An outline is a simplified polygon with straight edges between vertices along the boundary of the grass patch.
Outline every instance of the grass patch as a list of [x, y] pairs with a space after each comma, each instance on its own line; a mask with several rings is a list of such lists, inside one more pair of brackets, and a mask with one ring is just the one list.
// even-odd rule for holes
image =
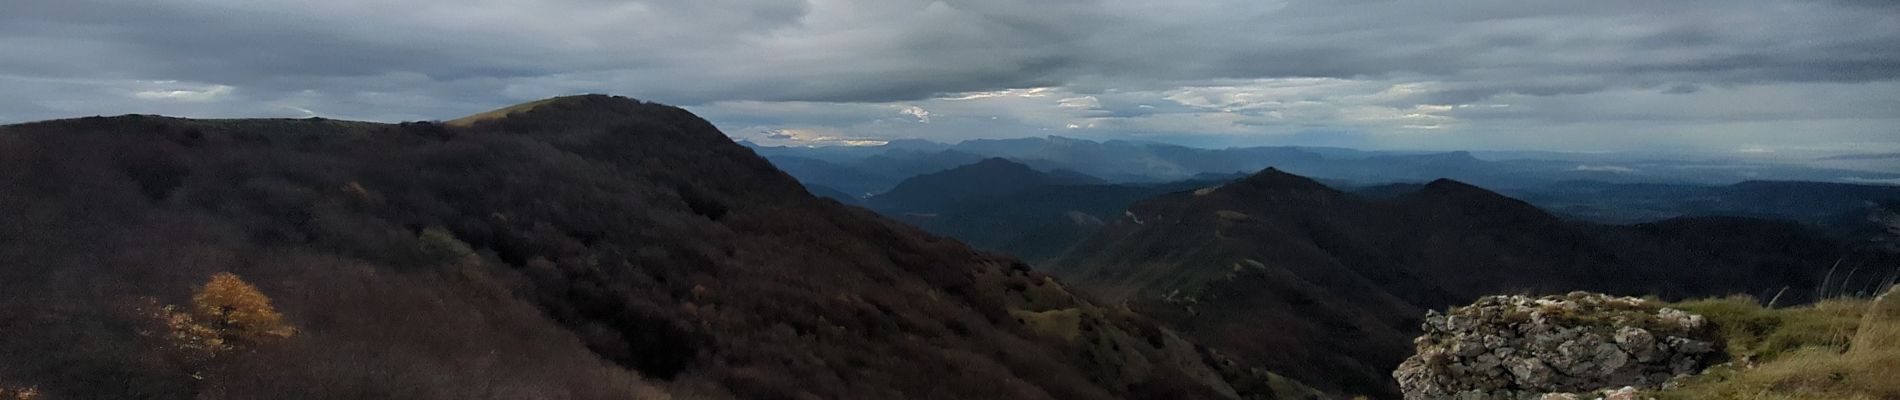
[[524, 103], [467, 116], [444, 122], [445, 125], [457, 127], [468, 127], [480, 122], [500, 119], [515, 113], [528, 111], [541, 106], [559, 101], [568, 97], [557, 97]]
[[1690, 301], [1671, 306], [1706, 317], [1724, 339], [1731, 359], [1742, 363], [1771, 361], [1783, 354], [1809, 347], [1826, 347], [1838, 351], [1846, 348], [1860, 323], [1861, 316], [1871, 302], [1866, 300], [1852, 299], [1824, 301], [1813, 305], [1793, 308], [1773, 309], [1763, 307], [1752, 297], [1737, 296], [1727, 298]]
[[1736, 363], [1712, 369], [1709, 373], [1693, 378], [1680, 387], [1656, 393], [1657, 399], [1900, 399], [1900, 380], [1893, 377], [1900, 372], [1900, 294], [1890, 293], [1875, 300], [1831, 300], [1809, 306], [1783, 309], [1763, 309], [1751, 299], [1741, 297], [1687, 302], [1677, 307], [1702, 314], [1717, 326], [1727, 340]]
[[1071, 341], [1075, 340], [1080, 334], [1080, 326], [1084, 315], [1082, 310], [1075, 308], [1062, 309], [1038, 312], [1033, 311], [1011, 310], [1012, 314], [1026, 325], [1039, 334], [1060, 338]]

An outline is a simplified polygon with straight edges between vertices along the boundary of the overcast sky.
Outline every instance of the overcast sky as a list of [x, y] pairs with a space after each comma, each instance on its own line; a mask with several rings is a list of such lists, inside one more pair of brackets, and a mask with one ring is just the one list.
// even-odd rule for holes
[[196, 117], [325, 117], [387, 121], [445, 119], [541, 97], [590, 92], [611, 93], [688, 107], [739, 138], [769, 143], [812, 144], [872, 143], [890, 138], [964, 139], [1055, 135], [1099, 139], [1125, 138], [1208, 146], [1300, 144], [1396, 149], [1686, 150], [1735, 153], [1900, 151], [1900, 0], [1595, 0], [1587, 1], [1229, 0], [1207, 1], [985, 0], [538, 0], [3, 0], [0, 8], [0, 123], [100, 114], [149, 113]]

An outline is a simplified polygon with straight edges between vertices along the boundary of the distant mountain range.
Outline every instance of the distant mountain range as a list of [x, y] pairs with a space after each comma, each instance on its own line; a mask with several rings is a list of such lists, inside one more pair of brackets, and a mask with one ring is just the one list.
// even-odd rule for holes
[[[1892, 277], [1893, 254], [1855, 250], [1888, 227], [1868, 221], [1869, 214], [1900, 203], [1900, 186], [1788, 181], [1748, 181], [1723, 185], [1522, 180], [1466, 153], [1391, 155], [1347, 153], [1346, 161], [1333, 163], [1336, 179], [1316, 180], [1273, 168], [1251, 175], [1204, 172], [1191, 179], [1166, 183], [1076, 184], [1058, 181], [1030, 164], [993, 158], [904, 181], [888, 193], [870, 197], [869, 207], [925, 229], [1030, 260], [1094, 293], [1159, 318], [1197, 338], [1338, 393], [1395, 394], [1386, 373], [1403, 356], [1422, 311], [1462, 303], [1485, 293], [1587, 290], [1674, 298], [1745, 293], [1793, 304], [1815, 298], [1814, 287], [1864, 290]], [[1455, 180], [1374, 185], [1355, 184], [1380, 173], [1372, 164], [1416, 171], [1467, 171], [1469, 175], [1519, 183], [1506, 191], [1523, 201]], [[1820, 282], [1829, 267], [1883, 272]], [[1305, 155], [1306, 163], [1324, 164], [1324, 159]]]
[[[1117, 301], [1170, 323], [1191, 336], [1297, 378], [1313, 379], [1329, 390], [1395, 396], [1388, 374], [1407, 350], [1422, 312], [1464, 302], [1487, 293], [1591, 291], [1675, 297], [1747, 293], [1788, 303], [1812, 300], [1824, 274], [1838, 260], [1852, 268], [1889, 270], [1893, 259], [1851, 252], [1851, 246], [1794, 223], [1728, 217], [1675, 219], [1632, 226], [1609, 226], [1566, 221], [1524, 202], [1461, 182], [1442, 179], [1374, 198], [1337, 190], [1313, 180], [1273, 168], [1222, 186], [1168, 194], [1138, 203], [1048, 266], [1048, 270], [1110, 301]], [[1862, 276], [1838, 285], [1871, 287], [1892, 276]]]
[[[806, 184], [814, 194], [838, 199], [848, 204], [864, 205], [889, 216], [988, 249], [1007, 253], [1035, 263], [1049, 261], [1139, 200], [1167, 193], [1215, 186], [1248, 176], [1244, 174], [1203, 173], [1180, 181], [1156, 183], [1105, 183], [1091, 176], [1067, 170], [1040, 171], [1032, 166], [999, 157], [904, 179], [888, 192], [867, 197], [851, 196], [821, 184]], [[1801, 222], [1843, 238], [1864, 238], [1879, 232], [1866, 218], [1874, 204], [1900, 201], [1900, 186], [1788, 181], [1750, 181], [1727, 185], [1709, 185], [1562, 181], [1498, 190], [1565, 218], [1603, 223], [1626, 224], [1696, 216], [1748, 216]], [[1418, 191], [1425, 183], [1358, 185], [1354, 181], [1326, 179], [1319, 182], [1370, 198], [1390, 198]], [[1420, 164], [1482, 163], [1462, 153], [1395, 157]], [[1395, 156], [1370, 156], [1365, 162], [1391, 161]], [[792, 157], [793, 162], [811, 159]]]
[[1321, 147], [1250, 147], [1206, 149], [1148, 142], [1114, 140], [1103, 142], [1052, 136], [1040, 138], [972, 140], [948, 144], [917, 140], [894, 141], [881, 146], [783, 147], [742, 143], [779, 165], [804, 182], [867, 195], [884, 192], [905, 178], [994, 157], [1006, 158], [1043, 170], [1066, 169], [1097, 177], [1112, 183], [1153, 183], [1188, 179], [1204, 174], [1251, 173], [1269, 167], [1318, 179], [1361, 185], [1410, 182], [1419, 184], [1443, 177], [1501, 190], [1539, 187], [1566, 181], [1723, 185], [1752, 180], [1780, 180], [1860, 183], [1900, 181], [1900, 172], [1878, 169], [1835, 169], [1791, 163], [1769, 163], [1740, 160], [1677, 160], [1594, 154], [1585, 155], [1548, 152], [1491, 152], [1482, 158], [1470, 152], [1421, 152], [1367, 151]]
[[1900, 200], [1900, 186], [1791, 181], [1747, 181], [1735, 184], [1714, 186], [1671, 184], [1641, 184], [1588, 181], [1566, 181], [1535, 187], [1514, 188], [1500, 191], [1565, 216], [1602, 222], [1625, 223], [1641, 222], [1681, 216], [1748, 216], [1785, 219], [1822, 226], [1832, 232], [1854, 231], [1864, 224], [1869, 207], [1879, 203]]
[[1874, 154], [1853, 154], [1832, 156], [1821, 158], [1824, 160], [1900, 160], [1900, 153], [1876, 153]]

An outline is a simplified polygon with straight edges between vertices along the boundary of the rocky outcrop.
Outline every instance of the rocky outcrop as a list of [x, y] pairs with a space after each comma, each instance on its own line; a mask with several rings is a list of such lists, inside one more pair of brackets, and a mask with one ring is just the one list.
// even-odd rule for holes
[[1659, 388], [1676, 377], [1695, 373], [1723, 358], [1713, 330], [1702, 317], [1638, 298], [1576, 292], [1561, 296], [1493, 296], [1482, 298], [1473, 304], [1443, 313], [1430, 312], [1422, 326], [1424, 334], [1415, 340], [1416, 354], [1404, 361], [1394, 373], [1407, 400], [1442, 399], [1496, 399], [1597, 398], [1609, 388]]

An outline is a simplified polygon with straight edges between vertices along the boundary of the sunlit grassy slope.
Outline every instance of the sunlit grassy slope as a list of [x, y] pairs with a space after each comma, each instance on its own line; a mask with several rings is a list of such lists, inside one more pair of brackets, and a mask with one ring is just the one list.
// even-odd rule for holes
[[443, 122], [447, 125], [457, 127], [467, 127], [483, 121], [494, 120], [506, 117], [511, 114], [528, 111], [541, 106], [558, 102], [564, 99], [572, 98], [581, 96], [565, 96], [533, 101], [471, 115]]
[[1678, 307], [1702, 314], [1722, 328], [1734, 362], [1687, 381], [1680, 387], [1656, 393], [1658, 399], [1900, 399], [1900, 295], [1893, 290], [1876, 299], [1832, 300], [1797, 308], [1773, 309], [1761, 307], [1752, 299], [1744, 297], [1686, 302]]

